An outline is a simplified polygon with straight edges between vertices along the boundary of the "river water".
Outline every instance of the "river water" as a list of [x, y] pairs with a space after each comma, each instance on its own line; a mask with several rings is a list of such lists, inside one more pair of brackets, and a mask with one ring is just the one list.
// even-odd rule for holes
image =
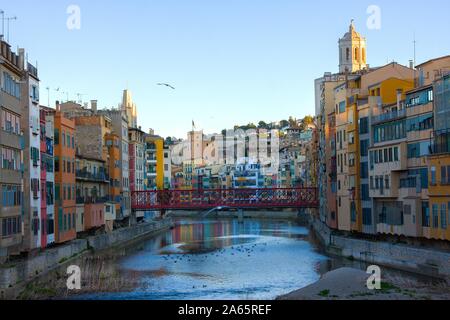
[[321, 274], [330, 270], [330, 259], [319, 253], [309, 235], [308, 229], [290, 221], [256, 220], [198, 220], [184, 220], [177, 220], [175, 228], [142, 243], [138, 249], [115, 261], [116, 267], [123, 276], [132, 278], [136, 283], [132, 290], [124, 292], [95, 293], [81, 296], [86, 299], [217, 299], [273, 299], [278, 296], [308, 285], [318, 280]]

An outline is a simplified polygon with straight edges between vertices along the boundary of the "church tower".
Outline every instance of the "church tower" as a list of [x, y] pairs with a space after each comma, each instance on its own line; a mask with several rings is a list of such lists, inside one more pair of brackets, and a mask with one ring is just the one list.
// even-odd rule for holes
[[349, 30], [339, 41], [339, 69], [340, 73], [350, 73], [362, 70], [367, 68], [366, 55], [366, 39], [357, 32], [356, 31], [352, 20], [350, 25]]
[[131, 128], [137, 128], [137, 109], [136, 104], [132, 101], [131, 92], [127, 89], [128, 90], [124, 90], [123, 95], [122, 105], [122, 109], [125, 113], [127, 117], [128, 121], [128, 126]]

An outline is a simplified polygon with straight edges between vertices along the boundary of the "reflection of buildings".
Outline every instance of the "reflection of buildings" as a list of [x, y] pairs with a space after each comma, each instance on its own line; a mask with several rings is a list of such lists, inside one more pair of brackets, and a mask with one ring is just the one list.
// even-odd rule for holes
[[258, 221], [246, 220], [243, 225], [236, 220], [208, 221], [201, 223], [180, 223], [173, 229], [170, 235], [171, 239], [165, 239], [166, 243], [161, 246], [174, 243], [184, 243], [189, 245], [189, 249], [193, 250], [204, 249], [213, 249], [242, 244], [248, 241], [244, 238], [234, 237], [231, 235], [246, 234], [259, 234], [263, 229], [265, 235], [272, 236], [279, 236], [282, 228], [284, 224], [271, 221]]

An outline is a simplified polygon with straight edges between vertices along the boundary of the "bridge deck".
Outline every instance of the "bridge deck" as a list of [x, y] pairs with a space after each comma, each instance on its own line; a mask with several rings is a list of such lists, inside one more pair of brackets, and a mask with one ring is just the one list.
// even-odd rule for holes
[[192, 209], [208, 209], [218, 207], [241, 208], [314, 208], [318, 207], [317, 188], [264, 188], [262, 189], [224, 189], [170, 190], [140, 191], [132, 192], [131, 204], [133, 210], [156, 210], [171, 209], [175, 210]]

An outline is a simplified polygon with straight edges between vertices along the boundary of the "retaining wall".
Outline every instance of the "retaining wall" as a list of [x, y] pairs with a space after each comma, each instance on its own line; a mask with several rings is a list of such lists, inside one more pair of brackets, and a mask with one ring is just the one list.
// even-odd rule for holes
[[366, 262], [373, 264], [377, 264], [424, 275], [450, 279], [450, 252], [446, 252], [438, 250], [418, 248], [402, 244], [397, 244], [380, 241], [370, 241], [337, 235], [333, 235], [331, 231], [326, 225], [316, 219], [312, 224], [314, 231], [329, 253]]

